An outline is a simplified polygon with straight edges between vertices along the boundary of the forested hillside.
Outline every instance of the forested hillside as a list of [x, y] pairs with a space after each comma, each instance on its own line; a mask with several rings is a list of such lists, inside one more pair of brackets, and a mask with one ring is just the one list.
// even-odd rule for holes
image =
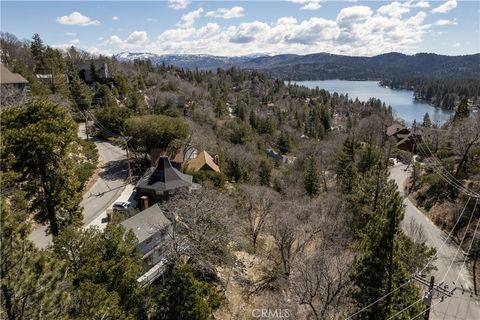
[[413, 55], [407, 55], [399, 53], [389, 53], [371, 57], [355, 57], [321, 53], [302, 56], [291, 55], [255, 58], [247, 63], [243, 67], [264, 70], [274, 76], [287, 80], [313, 80], [334, 79], [357, 80], [378, 80], [402, 77], [429, 77], [436, 78], [447, 77], [451, 79], [478, 78], [480, 74], [480, 54], [461, 56], [445, 56], [427, 53], [420, 53]]
[[464, 79], [455, 79], [445, 78], [439, 79], [424, 77], [408, 77], [406, 78], [394, 78], [382, 80], [380, 84], [384, 86], [388, 86], [394, 89], [404, 89], [413, 90], [416, 99], [425, 100], [430, 102], [436, 106], [451, 110], [455, 110], [461, 99], [466, 98], [470, 101], [471, 106], [479, 107], [480, 103], [480, 78]]
[[[385, 136], [385, 127], [394, 123], [391, 108], [378, 100], [354, 101], [343, 95], [291, 85], [255, 70], [248, 71], [232, 68], [213, 71], [186, 70], [139, 60], [123, 62], [107, 57], [94, 57], [73, 47], [65, 52], [48, 47], [37, 34], [29, 41], [21, 41], [11, 34], [1, 33], [2, 63], [29, 80], [29, 102], [5, 106], [1, 111], [2, 245], [2, 319], [195, 319], [226, 318], [262, 308], [287, 311], [292, 319], [344, 318], [355, 313], [357, 319], [385, 319], [398, 314], [401, 319], [411, 319], [424, 310], [423, 304], [415, 303], [423, 296], [420, 288], [408, 280], [414, 272], [431, 268], [427, 263], [435, 251], [400, 228], [404, 213], [402, 199], [388, 173], [389, 159], [393, 157], [409, 161], [412, 155], [397, 148], [397, 142]], [[119, 224], [109, 224], [105, 231], [82, 228], [80, 202], [83, 190], [74, 166], [93, 158], [87, 147], [79, 149], [76, 128], [91, 113], [91, 134], [119, 145], [128, 137], [135, 179], [139, 178], [150, 165], [154, 149], [164, 148], [175, 151], [189, 144], [218, 157], [221, 173], [194, 174], [194, 181], [200, 184], [200, 190], [176, 194], [160, 205], [173, 223], [173, 230], [163, 248], [168, 260], [166, 273], [149, 287], [140, 286], [136, 280], [142, 273], [141, 257], [134, 251], [137, 240]], [[478, 143], [460, 145], [440, 138], [436, 153], [458, 172], [457, 178], [478, 182]], [[109, 81], [97, 79], [88, 84], [79, 77], [78, 64], [94, 58], [107, 62]], [[27, 239], [31, 229], [37, 223], [48, 224], [54, 243], [45, 250], [39, 250]], [[445, 125], [444, 131], [464, 137], [460, 124], [470, 120], [461, 108], [454, 123]], [[414, 188], [428, 192], [437, 187], [434, 178], [422, 174]], [[51, 73], [51, 80], [45, 82], [35, 76], [46, 71]], [[441, 189], [453, 199], [462, 199], [462, 195]], [[421, 170], [429, 174], [429, 166]], [[428, 196], [429, 201], [441, 200]]]

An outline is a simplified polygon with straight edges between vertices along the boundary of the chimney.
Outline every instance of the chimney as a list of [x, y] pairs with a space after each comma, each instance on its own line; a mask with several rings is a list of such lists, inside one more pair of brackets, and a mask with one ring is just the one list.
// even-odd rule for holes
[[144, 210], [148, 208], [149, 206], [148, 201], [148, 197], [146, 196], [141, 196], [140, 199], [141, 205], [141, 209]]
[[215, 155], [214, 158], [214, 163], [218, 165], [219, 165], [219, 159], [218, 155]]

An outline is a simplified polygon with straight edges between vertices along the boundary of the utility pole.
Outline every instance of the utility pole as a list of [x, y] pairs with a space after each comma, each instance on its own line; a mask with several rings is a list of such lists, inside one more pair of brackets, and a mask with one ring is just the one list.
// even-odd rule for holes
[[428, 290], [425, 296], [424, 301], [426, 308], [424, 316], [424, 320], [429, 320], [429, 318], [433, 294], [436, 293], [440, 295], [441, 302], [447, 297], [452, 297], [455, 290], [455, 288], [449, 291], [447, 290], [447, 286], [442, 287], [442, 283], [438, 285], [435, 285], [435, 277], [431, 275], [430, 281], [428, 281], [423, 277], [416, 274], [412, 278], [421, 284], [428, 287]]
[[129, 150], [128, 141], [132, 138], [130, 137], [125, 137], [124, 139], [126, 147], [126, 154], [128, 166], [128, 174], [127, 183], [131, 183], [132, 181], [132, 174]]
[[85, 130], [87, 141], [89, 140], [88, 130], [88, 126], [89, 116], [88, 112], [84, 112], [85, 120]]
[[429, 285], [429, 289], [427, 293], [426, 300], [426, 308], [424, 320], [429, 320], [430, 311], [431, 307], [431, 303], [433, 294], [434, 282], [434, 276], [431, 276], [430, 282]]

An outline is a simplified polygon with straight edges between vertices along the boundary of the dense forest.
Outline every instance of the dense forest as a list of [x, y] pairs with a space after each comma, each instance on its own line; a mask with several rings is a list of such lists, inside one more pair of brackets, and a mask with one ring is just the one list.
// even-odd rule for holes
[[383, 86], [387, 86], [394, 89], [404, 89], [413, 90], [416, 99], [425, 100], [430, 102], [436, 106], [451, 110], [455, 110], [460, 101], [465, 98], [471, 100], [471, 105], [478, 107], [480, 104], [480, 81], [478, 78], [474, 79], [439, 79], [423, 77], [412, 77], [408, 78], [403, 78], [383, 80], [379, 83]]
[[[397, 148], [397, 143], [385, 136], [385, 127], [395, 122], [391, 108], [377, 99], [361, 102], [340, 94], [285, 83], [255, 70], [245, 71], [235, 68], [213, 71], [185, 70], [144, 61], [123, 62], [107, 57], [94, 57], [73, 47], [64, 52], [46, 46], [38, 35], [27, 41], [3, 32], [0, 38], [3, 64], [30, 81], [28, 101], [3, 106], [1, 112], [1, 157], [2, 203], [1, 275], [2, 319], [224, 319], [234, 315], [248, 315], [260, 308], [285, 311], [294, 319], [343, 318], [355, 314], [354, 319], [411, 319], [424, 311], [424, 304], [413, 304], [422, 297], [421, 289], [407, 279], [417, 271], [431, 268], [428, 263], [436, 251], [400, 227], [404, 214], [402, 198], [388, 172], [390, 157], [411, 161], [411, 154]], [[221, 172], [193, 175], [202, 188], [193, 192], [180, 192], [160, 205], [171, 217], [175, 230], [163, 245], [169, 263], [165, 274], [149, 287], [141, 286], [136, 280], [142, 273], [142, 259], [134, 250], [137, 240], [119, 224], [110, 223], [103, 232], [94, 228], [82, 229], [80, 201], [98, 161], [94, 144], [77, 138], [77, 127], [90, 112], [95, 118], [90, 134], [120, 146], [128, 135], [135, 179], [149, 167], [153, 149], [160, 148], [176, 149], [188, 144], [218, 156]], [[476, 128], [462, 124], [479, 118], [469, 118], [468, 111], [461, 107], [453, 122], [446, 125], [436, 141], [436, 128], [424, 120], [425, 130], [432, 130], [430, 145], [450, 170], [456, 170], [458, 181], [468, 181], [470, 188], [478, 188], [479, 154], [476, 131], [468, 135], [461, 128]], [[453, 203], [465, 197], [437, 181], [427, 165], [419, 168], [413, 189], [426, 203], [447, 200], [432, 191], [441, 189]], [[94, 58], [107, 62], [110, 81], [96, 80], [87, 85], [79, 76], [78, 64]], [[54, 243], [46, 249], [39, 250], [27, 237], [37, 224], [47, 224]], [[273, 149], [291, 161], [269, 158], [266, 149]], [[46, 71], [52, 76], [45, 82], [35, 76]], [[473, 137], [462, 145], [454, 141], [459, 137]], [[444, 218], [448, 221], [458, 213], [452, 209]]]

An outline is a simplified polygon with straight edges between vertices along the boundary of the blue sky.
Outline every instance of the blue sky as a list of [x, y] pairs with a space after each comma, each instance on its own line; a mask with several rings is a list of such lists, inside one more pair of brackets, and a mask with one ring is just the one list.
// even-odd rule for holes
[[318, 52], [369, 56], [394, 51], [407, 53], [430, 52], [452, 55], [480, 53], [480, 1], [443, 0], [439, 1], [416, 0], [402, 1], [335, 1], [313, 0], [261, 1], [203, 1], [172, 0], [162, 1], [1, 1], [1, 30], [13, 33], [18, 37], [28, 39], [37, 32], [48, 45], [63, 48], [73, 45], [94, 53], [112, 54], [125, 51], [136, 52], [151, 52], [161, 54], [184, 53], [223, 55], [267, 54], [290, 53], [304, 54]]

